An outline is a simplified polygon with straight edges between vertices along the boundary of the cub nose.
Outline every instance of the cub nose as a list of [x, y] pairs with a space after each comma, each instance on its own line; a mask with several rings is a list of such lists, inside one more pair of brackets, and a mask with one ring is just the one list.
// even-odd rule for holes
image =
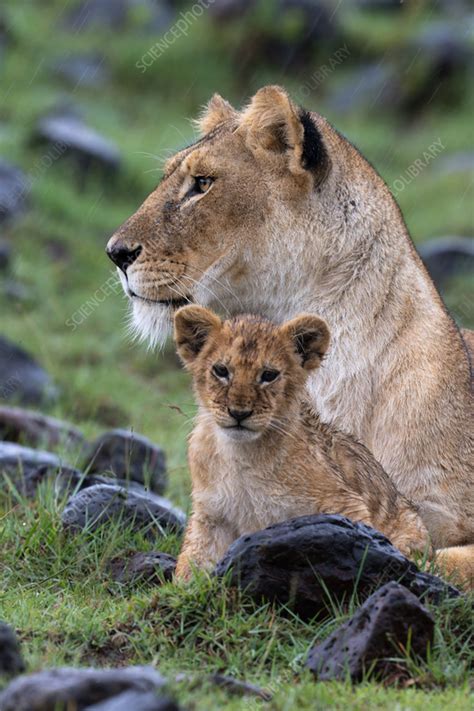
[[142, 251], [142, 247], [139, 245], [138, 247], [131, 249], [127, 247], [121, 242], [117, 242], [111, 246], [107, 246], [106, 251], [110, 259], [125, 273], [127, 269], [138, 257]]
[[239, 424], [244, 420], [251, 416], [253, 412], [252, 410], [240, 411], [242, 410], [235, 410], [228, 408], [228, 412], [230, 416], [234, 418]]

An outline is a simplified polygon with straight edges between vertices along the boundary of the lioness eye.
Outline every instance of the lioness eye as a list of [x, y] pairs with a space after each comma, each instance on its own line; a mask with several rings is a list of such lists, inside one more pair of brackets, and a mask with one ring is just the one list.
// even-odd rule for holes
[[260, 378], [260, 382], [263, 383], [269, 383], [274, 381], [280, 375], [279, 371], [273, 370], [264, 370], [261, 374]]
[[213, 178], [209, 177], [198, 176], [194, 178], [195, 182], [195, 188], [197, 192], [204, 193], [210, 188], [213, 182]]
[[229, 372], [227, 368], [223, 365], [221, 364], [217, 364], [213, 365], [212, 370], [215, 376], [219, 378], [227, 379], [229, 376]]

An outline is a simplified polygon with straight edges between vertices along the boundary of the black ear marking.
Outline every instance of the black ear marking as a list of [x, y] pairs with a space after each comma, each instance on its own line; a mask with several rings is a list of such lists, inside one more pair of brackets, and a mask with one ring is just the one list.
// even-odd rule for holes
[[301, 357], [302, 365], [306, 363], [310, 357], [317, 355], [321, 360], [324, 356], [324, 352], [316, 351], [311, 349], [311, 345], [316, 341], [320, 339], [322, 335], [320, 331], [310, 331], [296, 334], [294, 341], [297, 353]]
[[300, 109], [299, 118], [303, 126], [304, 132], [302, 158], [303, 167], [308, 170], [313, 171], [318, 171], [327, 165], [327, 154], [320, 132], [312, 120], [308, 111], [304, 109]]

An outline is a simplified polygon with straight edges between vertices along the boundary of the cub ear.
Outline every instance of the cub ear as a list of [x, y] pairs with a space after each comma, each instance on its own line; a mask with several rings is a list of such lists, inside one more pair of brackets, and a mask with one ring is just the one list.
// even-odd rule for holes
[[230, 119], [236, 119], [239, 113], [232, 107], [230, 103], [223, 99], [220, 95], [216, 93], [212, 97], [208, 103], [204, 108], [200, 116], [194, 123], [201, 134], [206, 134], [213, 130], [219, 124]]
[[185, 364], [189, 364], [194, 361], [204, 346], [211, 332], [220, 330], [221, 325], [221, 321], [217, 315], [205, 308], [197, 305], [191, 305], [180, 308], [176, 313], [174, 319], [174, 336], [178, 354]]
[[292, 343], [295, 350], [300, 357], [302, 367], [307, 370], [313, 370], [319, 366], [328, 347], [330, 338], [330, 333], [327, 324], [319, 317], [307, 314], [303, 314], [283, 324], [280, 328], [283, 333]]
[[320, 133], [309, 113], [295, 106], [283, 89], [277, 86], [267, 86], [258, 91], [241, 115], [238, 131], [244, 136], [248, 147], [256, 153], [268, 152], [274, 156], [281, 155], [287, 157], [289, 170], [296, 175], [308, 175], [307, 171], [318, 170], [327, 164], [327, 156]]

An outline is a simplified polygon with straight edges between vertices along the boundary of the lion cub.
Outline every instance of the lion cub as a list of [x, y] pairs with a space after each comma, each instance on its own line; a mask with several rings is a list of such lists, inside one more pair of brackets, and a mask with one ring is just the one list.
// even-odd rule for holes
[[290, 518], [319, 512], [342, 514], [380, 529], [405, 554], [428, 546], [428, 535], [414, 505], [400, 494], [381, 466], [364, 446], [349, 436], [321, 422], [306, 396], [305, 385], [309, 372], [319, 367], [329, 342], [329, 331], [324, 321], [314, 315], [302, 315], [280, 326], [253, 316], [240, 317], [222, 322], [215, 314], [200, 306], [185, 306], [175, 315], [175, 337], [179, 356], [192, 374], [199, 407], [197, 422], [189, 443], [189, 462], [192, 480], [192, 511], [176, 570], [177, 577], [188, 577], [193, 567], [210, 567], [217, 561], [236, 538]]

